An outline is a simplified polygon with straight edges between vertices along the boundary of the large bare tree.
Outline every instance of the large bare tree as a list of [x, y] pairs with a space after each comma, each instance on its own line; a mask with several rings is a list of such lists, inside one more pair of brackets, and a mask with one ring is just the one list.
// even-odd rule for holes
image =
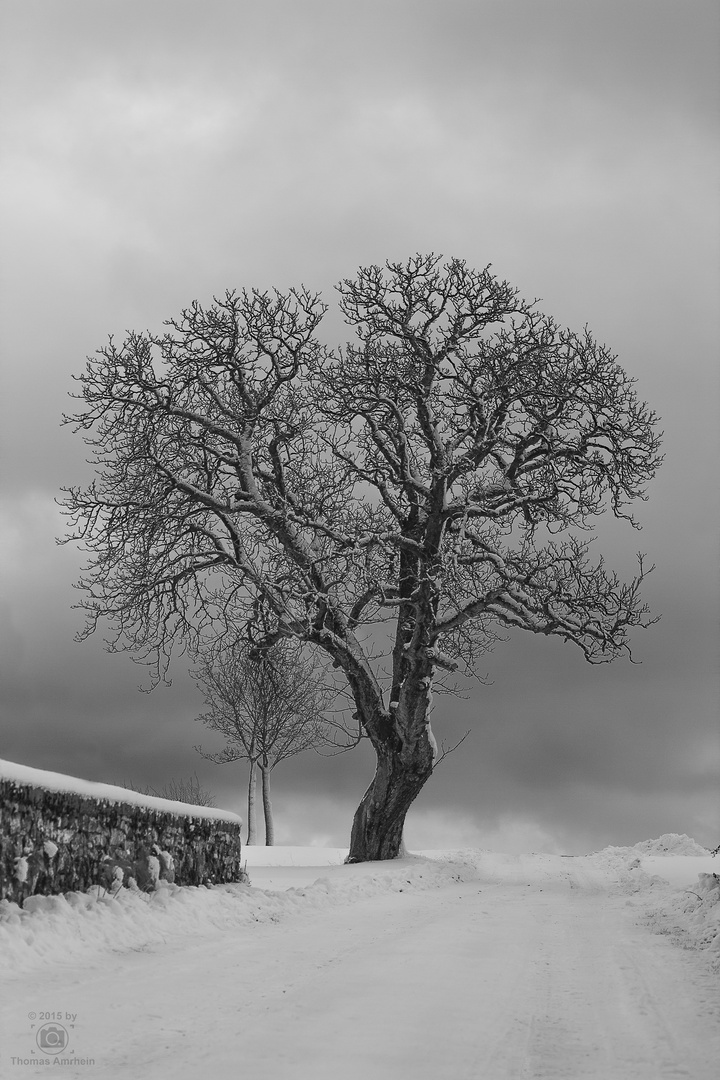
[[323, 716], [332, 699], [322, 669], [303, 653], [301, 642], [283, 639], [268, 648], [255, 651], [242, 640], [220, 650], [206, 647], [198, 656], [193, 675], [204, 695], [207, 711], [199, 718], [206, 727], [224, 736], [227, 745], [214, 754], [196, 747], [206, 758], [220, 764], [243, 759], [248, 761], [248, 799], [247, 844], [257, 844], [256, 786], [258, 769], [260, 773], [266, 847], [274, 845], [274, 826], [269, 775], [279, 763], [306, 750], [337, 746], [338, 726]]
[[86, 591], [87, 635], [104, 619], [116, 628], [109, 647], [131, 649], [163, 672], [176, 640], [222, 634], [227, 611], [259, 648], [291, 636], [325, 651], [344, 676], [360, 723], [377, 753], [376, 772], [354, 816], [349, 859], [387, 859], [399, 854], [406, 812], [430, 776], [438, 753], [428, 717], [436, 674], [468, 668], [504, 626], [574, 642], [590, 663], [608, 662], [629, 651], [629, 631], [651, 621], [639, 595], [645, 570], [626, 583], [589, 555], [588, 534], [595, 517], [606, 510], [633, 523], [629, 510], [660, 463], [656, 420], [611, 352], [589, 334], [563, 329], [487, 269], [476, 271], [459, 260], [417, 255], [401, 263], [366, 267], [338, 286], [340, 307], [355, 339], [333, 351], [317, 338], [325, 304], [309, 291], [229, 293], [206, 309], [196, 302], [160, 334], [131, 334], [119, 347], [111, 340], [90, 362], [80, 380], [84, 405], [72, 421], [83, 432], [95, 455], [98, 477], [89, 487], [65, 492], [71, 538], [82, 540], [93, 557], [80, 585]]

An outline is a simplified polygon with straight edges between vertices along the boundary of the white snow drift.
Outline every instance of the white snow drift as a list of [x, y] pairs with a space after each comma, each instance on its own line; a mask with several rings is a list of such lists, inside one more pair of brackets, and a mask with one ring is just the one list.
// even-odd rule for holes
[[352, 903], [381, 893], [436, 888], [455, 880], [534, 884], [565, 879], [571, 870], [580, 872], [598, 888], [619, 890], [645, 902], [651, 923], [689, 948], [707, 949], [720, 961], [720, 876], [720, 862], [689, 838], [673, 834], [629, 847], [610, 847], [582, 858], [551, 855], [510, 856], [475, 849], [423, 853], [395, 861], [344, 866], [345, 850], [292, 847], [244, 847], [252, 886], [228, 884], [214, 887], [180, 887], [160, 881], [158, 891], [149, 893], [123, 888], [110, 891], [97, 887], [85, 893], [29, 897], [22, 908], [10, 901], [0, 901], [0, 952], [4, 974], [20, 974], [45, 967], [50, 962], [82, 962], [104, 953], [144, 947], [208, 930], [237, 930], [292, 915]]

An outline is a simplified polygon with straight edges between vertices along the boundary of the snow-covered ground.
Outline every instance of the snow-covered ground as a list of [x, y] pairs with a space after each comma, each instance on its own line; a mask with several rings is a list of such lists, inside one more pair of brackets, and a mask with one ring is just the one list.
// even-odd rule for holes
[[720, 1054], [720, 899], [719, 862], [686, 837], [668, 836], [629, 848], [609, 848], [589, 856], [505, 855], [479, 850], [427, 852], [389, 863], [343, 865], [344, 850], [297, 848], [245, 848], [252, 884], [189, 889], [166, 885], [154, 893], [80, 894], [0, 904], [0, 1076], [37, 1076], [60, 1060], [59, 1074], [72, 1077], [195, 1080], [249, 1076], [256, 1080], [366, 1080], [422, 1080], [426, 1078], [656, 1080], [660, 1077], [715, 1078]]

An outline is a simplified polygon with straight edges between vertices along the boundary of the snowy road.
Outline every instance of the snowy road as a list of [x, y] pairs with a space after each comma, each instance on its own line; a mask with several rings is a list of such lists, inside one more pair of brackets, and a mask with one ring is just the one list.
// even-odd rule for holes
[[[296, 912], [229, 932], [200, 923], [197, 935], [111, 955], [83, 966], [52, 966], [41, 976], [19, 978], [2, 1013], [4, 1041], [26, 1054], [28, 1013], [54, 1009], [78, 1017], [72, 1034], [77, 1054], [94, 1063], [58, 1069], [64, 1076], [143, 1080], [251, 1077], [255, 1080], [426, 1080], [509, 1080], [513, 1078], [636, 1080], [682, 1077], [692, 1080], [714, 1080], [720, 1048], [717, 983], [708, 966], [638, 924], [635, 904], [582, 858], [506, 857], [477, 879], [452, 881], [449, 874], [440, 885], [383, 892], [351, 903]], [[6, 1065], [7, 1076], [44, 1075], [46, 1066]], [[337, 876], [366, 872], [364, 867], [335, 867]]]

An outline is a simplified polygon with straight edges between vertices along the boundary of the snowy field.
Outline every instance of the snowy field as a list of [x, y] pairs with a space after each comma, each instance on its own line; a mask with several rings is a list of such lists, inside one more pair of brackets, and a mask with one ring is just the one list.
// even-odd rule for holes
[[343, 866], [344, 850], [298, 848], [246, 848], [251, 884], [207, 888], [166, 886], [151, 894], [129, 891], [30, 898], [22, 910], [9, 902], [0, 903], [1, 1077], [53, 1074], [82, 1078], [306, 1080], [439, 1080], [507, 1080], [511, 1078], [655, 1080], [661, 1077], [714, 1080], [720, 1055], [720, 881], [720, 863], [686, 837], [671, 835], [630, 848], [611, 848], [582, 858], [534, 854], [515, 856], [476, 850], [425, 852], [392, 862]]

